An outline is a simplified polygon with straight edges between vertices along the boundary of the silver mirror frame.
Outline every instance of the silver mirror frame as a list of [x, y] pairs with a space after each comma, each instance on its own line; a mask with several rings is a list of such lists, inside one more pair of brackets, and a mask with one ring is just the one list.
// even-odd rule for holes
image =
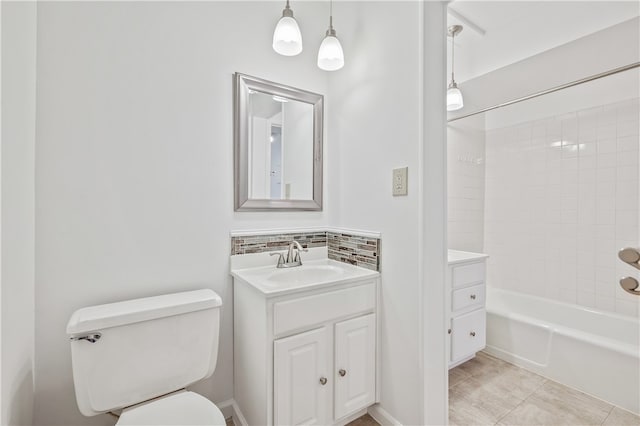
[[[286, 211], [322, 211], [323, 174], [323, 111], [324, 99], [323, 95], [295, 88], [239, 73], [234, 73], [234, 211], [271, 211], [275, 210]], [[249, 199], [248, 188], [249, 164], [248, 105], [250, 90], [279, 96], [313, 105], [313, 200], [289, 200]]]

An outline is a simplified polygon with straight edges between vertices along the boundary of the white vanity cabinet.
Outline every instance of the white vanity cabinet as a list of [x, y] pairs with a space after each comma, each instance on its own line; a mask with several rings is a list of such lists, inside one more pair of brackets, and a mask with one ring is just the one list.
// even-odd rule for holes
[[379, 280], [377, 272], [375, 276], [309, 290], [270, 294], [266, 294], [238, 277], [234, 277], [234, 366], [235, 400], [246, 422], [251, 425], [343, 424], [363, 414], [366, 408], [378, 401], [376, 380], [378, 355], [377, 320], [378, 290]]
[[486, 347], [486, 317], [485, 302], [486, 286], [485, 282], [486, 270], [486, 255], [482, 254], [449, 250], [448, 283], [450, 297], [449, 310], [449, 368], [452, 368], [474, 357], [476, 353]]

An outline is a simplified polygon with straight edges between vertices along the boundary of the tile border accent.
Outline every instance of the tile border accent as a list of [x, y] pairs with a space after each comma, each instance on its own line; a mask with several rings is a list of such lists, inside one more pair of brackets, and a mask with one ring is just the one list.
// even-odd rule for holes
[[376, 271], [380, 271], [380, 256], [381, 242], [380, 233], [333, 228], [320, 229], [316, 228], [301, 229], [252, 231], [230, 231], [231, 249], [231, 255], [238, 255], [286, 250], [292, 241], [298, 241], [304, 248], [327, 247], [329, 260], [330, 259]]

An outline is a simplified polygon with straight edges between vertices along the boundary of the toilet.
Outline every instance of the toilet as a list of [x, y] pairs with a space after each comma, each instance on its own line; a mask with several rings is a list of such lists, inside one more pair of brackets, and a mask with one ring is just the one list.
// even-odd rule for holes
[[203, 289], [82, 308], [73, 313], [67, 325], [67, 333], [70, 337], [73, 374], [76, 398], [80, 412], [87, 417], [105, 413], [121, 413], [116, 425], [225, 425], [225, 419], [218, 407], [206, 398], [184, 388], [212, 375], [216, 367], [218, 348], [221, 299], [213, 290]]

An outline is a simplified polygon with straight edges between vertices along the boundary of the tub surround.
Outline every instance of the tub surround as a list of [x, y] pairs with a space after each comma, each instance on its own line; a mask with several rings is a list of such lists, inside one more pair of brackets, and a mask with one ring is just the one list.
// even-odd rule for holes
[[449, 368], [452, 368], [474, 357], [476, 353], [485, 347], [486, 337], [485, 284], [487, 254], [468, 252], [453, 250], [448, 250], [448, 274], [447, 281], [449, 290], [448, 317], [449, 327], [448, 331], [449, 341]]
[[487, 324], [488, 328], [486, 352], [492, 355], [638, 414], [640, 410], [640, 353], [639, 346], [640, 326], [635, 319], [594, 309], [583, 308], [576, 305], [521, 294], [488, 286], [487, 291]]

